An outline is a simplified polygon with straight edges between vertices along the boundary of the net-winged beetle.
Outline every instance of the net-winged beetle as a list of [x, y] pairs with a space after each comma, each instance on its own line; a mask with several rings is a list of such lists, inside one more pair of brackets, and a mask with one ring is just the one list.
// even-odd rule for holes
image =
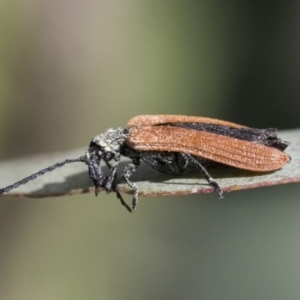
[[[83, 162], [88, 166], [89, 176], [95, 186], [95, 195], [99, 193], [100, 188], [104, 188], [107, 193], [114, 191], [123, 204], [130, 210], [123, 200], [116, 188], [116, 172], [122, 155], [132, 160], [123, 170], [122, 176], [133, 190], [133, 197], [132, 208], [136, 210], [138, 198], [138, 186], [130, 180], [131, 175], [138, 169], [141, 160], [149, 164], [158, 171], [166, 173], [179, 174], [185, 171], [188, 165], [198, 168], [204, 177], [215, 190], [219, 197], [223, 198], [223, 192], [221, 187], [210, 175], [201, 162], [205, 160], [255, 172], [268, 172], [278, 170], [290, 161], [290, 157], [283, 152], [290, 143], [282, 140], [277, 135], [277, 130], [272, 128], [266, 129], [255, 129], [229, 122], [210, 118], [178, 115], [140, 115], [129, 120], [127, 128], [108, 129], [105, 133], [95, 136], [90, 143], [89, 147], [84, 155], [76, 159], [68, 159], [42, 170], [0, 190], [0, 194], [4, 194], [31, 180], [66, 164], [76, 162]], [[102, 160], [106, 163], [109, 169], [109, 174], [103, 174], [100, 164]]]

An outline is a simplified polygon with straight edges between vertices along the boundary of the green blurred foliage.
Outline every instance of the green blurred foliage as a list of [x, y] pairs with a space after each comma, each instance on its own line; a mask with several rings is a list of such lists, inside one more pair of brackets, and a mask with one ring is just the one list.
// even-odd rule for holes
[[[297, 127], [300, 91], [298, 82], [299, 74], [299, 6], [298, 2], [216, 1], [93, 1], [4, 1], [0, 5], [0, 80], [1, 100], [0, 155], [2, 159], [36, 153], [59, 151], [87, 145], [92, 137], [110, 127], [125, 126], [128, 119], [139, 114], [189, 114], [222, 118], [256, 127]], [[300, 275], [297, 256], [300, 251], [297, 185], [226, 195], [226, 201], [220, 202], [214, 195], [179, 198], [141, 199], [138, 211], [129, 216], [112, 195], [101, 194], [97, 199], [91, 195], [41, 200], [1, 200], [0, 257], [1, 275], [0, 288], [3, 299], [154, 299], [296, 299], [300, 292], [297, 279]]]

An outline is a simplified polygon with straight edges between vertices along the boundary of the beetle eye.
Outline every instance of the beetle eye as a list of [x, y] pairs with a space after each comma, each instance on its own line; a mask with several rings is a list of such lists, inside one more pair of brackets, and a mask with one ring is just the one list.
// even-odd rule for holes
[[97, 156], [101, 158], [105, 156], [104, 154], [103, 156], [103, 151], [99, 150], [97, 152]]

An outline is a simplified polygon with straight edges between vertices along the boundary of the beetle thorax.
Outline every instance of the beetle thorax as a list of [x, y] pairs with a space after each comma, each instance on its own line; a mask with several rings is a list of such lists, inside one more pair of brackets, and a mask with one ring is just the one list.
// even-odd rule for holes
[[127, 130], [125, 130], [121, 128], [116, 128], [118, 129], [108, 129], [105, 133], [101, 134], [98, 135], [93, 138], [90, 144], [90, 147], [88, 151], [91, 155], [91, 153], [96, 153], [103, 158], [105, 158], [109, 160], [115, 157], [120, 155], [120, 151], [123, 144], [127, 136]]

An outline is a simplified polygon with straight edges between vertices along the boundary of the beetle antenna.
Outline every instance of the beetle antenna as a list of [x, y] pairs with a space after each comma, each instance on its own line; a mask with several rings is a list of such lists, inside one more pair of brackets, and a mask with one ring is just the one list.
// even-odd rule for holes
[[86, 158], [83, 156], [80, 157], [76, 159], [67, 159], [54, 165], [48, 167], [21, 180], [0, 190], [0, 194], [5, 194], [9, 192], [10, 190], [15, 189], [21, 185], [23, 185], [30, 181], [34, 180], [39, 176], [43, 175], [48, 172], [50, 172], [57, 168], [59, 168], [67, 164], [77, 162], [86, 162]]

